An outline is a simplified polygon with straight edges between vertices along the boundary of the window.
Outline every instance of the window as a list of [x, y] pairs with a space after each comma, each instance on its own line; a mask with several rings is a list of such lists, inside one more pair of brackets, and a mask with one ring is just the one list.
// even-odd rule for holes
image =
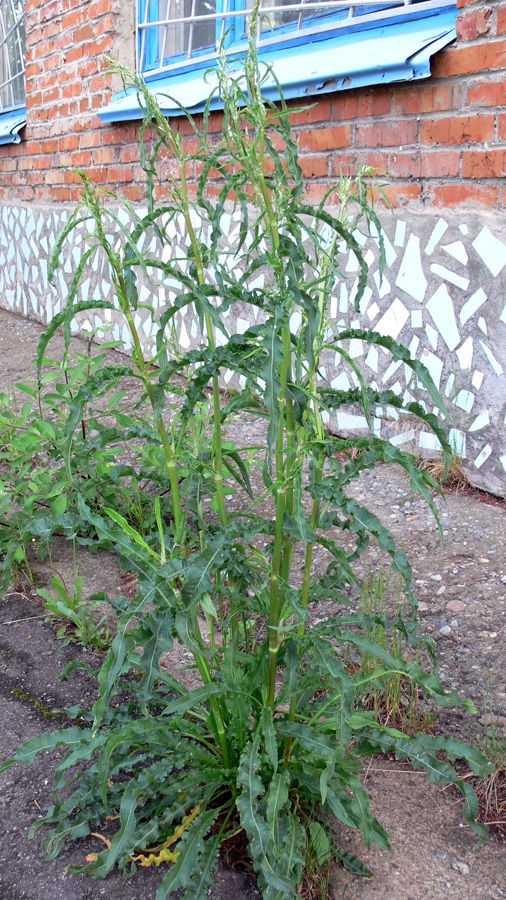
[[[355, 0], [351, 6], [349, 0], [262, 0], [257, 29], [258, 54], [272, 67], [287, 99], [384, 83], [430, 77], [430, 55], [455, 39], [456, 0]], [[252, 10], [253, 0], [138, 0], [136, 43], [137, 68], [147, 79], [165, 114], [179, 114], [181, 104], [194, 113], [203, 110], [214, 84], [205, 74], [213, 64], [221, 43], [240, 66], [240, 55], [246, 45], [246, 21]], [[134, 93], [117, 95], [99, 115], [105, 121], [115, 121], [142, 116]], [[272, 79], [272, 99], [276, 97], [276, 82]]]
[[25, 93], [25, 5], [24, 0], [0, 0], [0, 143], [19, 142], [19, 130], [26, 122]]

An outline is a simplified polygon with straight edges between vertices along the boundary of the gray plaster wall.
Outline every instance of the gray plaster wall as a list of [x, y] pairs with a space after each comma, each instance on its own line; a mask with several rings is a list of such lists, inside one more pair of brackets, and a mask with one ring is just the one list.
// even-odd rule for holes
[[[377, 237], [356, 233], [369, 267], [369, 283], [357, 313], [353, 304], [359, 268], [353, 253], [342, 254], [342, 278], [336, 284], [329, 308], [330, 328], [367, 327], [396, 338], [427, 366], [447, 403], [449, 438], [472, 484], [506, 497], [506, 218], [472, 211], [416, 213], [404, 210], [381, 215], [387, 262], [382, 282], [378, 272], [379, 244]], [[49, 254], [71, 211], [64, 207], [0, 206], [0, 306], [47, 324], [65, 306], [72, 278], [87, 246], [87, 228], [74, 231], [64, 248], [61, 265], [51, 286], [48, 282]], [[413, 382], [412, 371], [403, 364], [393, 364], [389, 354], [356, 339], [346, 348], [370, 384], [431, 405], [420, 386]], [[429, 457], [437, 455], [438, 444], [430, 432], [397, 415], [392, 408], [375, 408], [372, 429], [402, 447]], [[132, 350], [127, 330], [113, 310], [94, 310], [80, 315], [74, 330], [97, 331], [97, 339], [122, 341], [125, 352]], [[90, 257], [80, 288], [81, 300], [113, 299], [114, 291], [107, 263], [99, 250]], [[188, 243], [182, 219], [168, 225], [168, 244], [161, 250], [154, 239], [145, 246], [153, 255], [162, 254], [164, 259], [179, 257], [184, 267]], [[140, 286], [140, 299], [161, 311], [175, 298], [175, 285], [159, 280], [154, 277]], [[198, 323], [190, 308], [175, 317], [177, 339], [182, 350], [199, 344]], [[369, 427], [358, 410], [341, 411], [329, 425], [343, 434], [364, 434]], [[321, 377], [336, 388], [347, 387], [356, 376], [337, 356], [322, 368]], [[251, 323], [249, 307], [237, 305], [224, 322], [230, 333], [245, 331]], [[154, 354], [154, 329], [145, 311], [135, 313], [147, 354]], [[231, 250], [239, 231], [238, 215], [224, 213], [221, 227]], [[120, 227], [110, 226], [110, 241], [121, 242]], [[223, 385], [233, 384], [234, 374], [224, 370]], [[118, 210], [120, 221], [128, 228], [128, 212]], [[294, 332], [300, 325], [295, 314], [292, 325]], [[229, 266], [234, 269], [233, 254], [229, 254]]]

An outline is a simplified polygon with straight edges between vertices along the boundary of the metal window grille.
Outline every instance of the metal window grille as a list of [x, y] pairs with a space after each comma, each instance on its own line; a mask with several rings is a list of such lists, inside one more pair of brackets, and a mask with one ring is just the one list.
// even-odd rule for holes
[[0, 0], [0, 112], [23, 105], [25, 100], [25, 0]]
[[[216, 58], [217, 49], [222, 44], [227, 50], [238, 51], [244, 46], [246, 37], [246, 21], [252, 10], [253, 0], [138, 0], [137, 29], [137, 63], [139, 71], [151, 74], [184, 67], [193, 62], [205, 62]], [[278, 44], [313, 34], [353, 27], [367, 22], [417, 14], [423, 9], [436, 9], [455, 5], [455, 0], [354, 0], [353, 5], [347, 0], [303, 0], [297, 3], [290, 0], [262, 0], [257, 29], [257, 42], [260, 47]]]

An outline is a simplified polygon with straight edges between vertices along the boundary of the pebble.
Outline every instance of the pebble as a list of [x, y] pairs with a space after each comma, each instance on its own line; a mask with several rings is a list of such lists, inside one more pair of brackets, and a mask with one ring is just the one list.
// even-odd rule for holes
[[442, 635], [447, 635], [451, 633], [451, 627], [448, 625], [442, 626], [439, 630]]
[[506, 575], [503, 575], [501, 578], [501, 583], [506, 584]]
[[452, 612], [456, 613], [464, 611], [466, 607], [465, 603], [461, 601], [457, 600], [450, 600], [446, 605], [446, 609]]
[[457, 862], [452, 863], [452, 869], [459, 872], [463, 875], [468, 875], [470, 870], [468, 865], [466, 863], [459, 861], [455, 861]]

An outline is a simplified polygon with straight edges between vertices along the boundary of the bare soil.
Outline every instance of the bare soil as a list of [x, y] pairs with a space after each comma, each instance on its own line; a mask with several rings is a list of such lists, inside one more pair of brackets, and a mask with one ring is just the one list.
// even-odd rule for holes
[[[445, 539], [442, 551], [438, 531], [428, 507], [411, 492], [404, 474], [382, 465], [374, 473], [362, 475], [352, 490], [355, 497], [377, 513], [412, 560], [422, 630], [435, 640], [445, 684], [475, 701], [480, 714], [472, 717], [461, 709], [440, 711], [434, 728], [477, 743], [484, 739], [484, 712], [506, 715], [506, 514], [503, 504], [490, 505], [475, 493], [453, 493], [437, 500]], [[340, 835], [343, 847], [357, 854], [374, 873], [372, 880], [357, 879], [341, 869], [333, 871], [328, 900], [498, 900], [506, 898], [506, 847], [493, 832], [487, 845], [475, 850], [475, 835], [462, 823], [459, 800], [450, 791], [428, 784], [423, 776], [392, 760], [377, 759], [365, 773], [373, 809], [390, 834], [394, 852], [366, 851], [357, 835], [342, 827]], [[66, 876], [67, 865], [82, 863], [86, 855], [98, 849], [94, 837], [73, 845], [51, 863], [41, 859], [39, 831], [31, 844], [27, 840], [29, 826], [51, 802], [51, 787], [56, 755], [51, 755], [28, 767], [16, 766], [0, 775], [0, 900], [152, 900], [164, 873], [158, 869], [141, 869], [132, 881], [112, 873], [103, 883], [84, 876]], [[35, 589], [14, 592], [0, 602], [0, 717], [0, 760], [8, 757], [22, 740], [58, 726], [60, 721], [47, 713], [78, 702], [91, 704], [96, 696], [96, 682], [80, 673], [60, 684], [58, 674], [65, 663], [83, 653], [73, 645], [63, 648], [51, 626], [44, 623], [41, 601]], [[0, 310], [0, 391], [34, 375], [31, 363], [42, 327]], [[124, 590], [117, 559], [101, 551], [97, 558], [79, 550], [78, 569], [84, 580], [83, 597], [103, 589], [113, 598]], [[222, 864], [210, 900], [251, 900], [260, 896], [253, 877], [239, 860], [236, 872]], [[72, 585], [74, 570], [73, 549], [55, 541], [52, 557], [52, 566]], [[387, 571], [388, 564], [373, 544], [359, 566], [358, 574]], [[333, 603], [322, 603], [309, 611], [313, 623], [335, 613]], [[255, 442], [254, 426], [246, 421], [235, 428], [243, 443]], [[36, 576], [48, 586], [53, 572], [44, 565], [35, 566]], [[168, 664], [175, 669], [187, 663], [182, 647]], [[359, 604], [360, 592], [350, 591], [350, 602]], [[323, 565], [323, 558], [315, 557], [315, 567]]]

